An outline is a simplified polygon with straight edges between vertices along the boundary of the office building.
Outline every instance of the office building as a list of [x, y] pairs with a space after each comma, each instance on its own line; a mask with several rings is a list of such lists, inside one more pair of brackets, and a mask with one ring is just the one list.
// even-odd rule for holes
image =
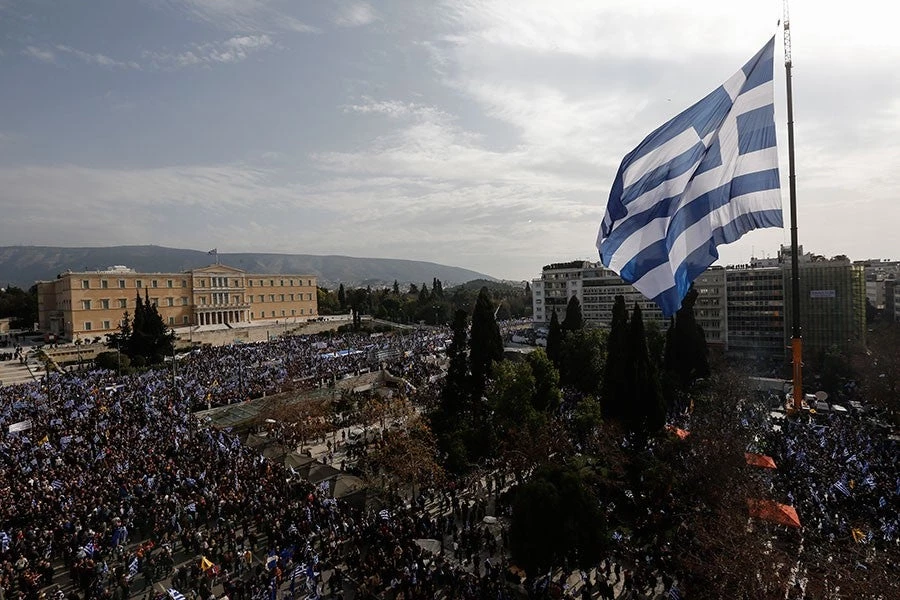
[[67, 272], [59, 275], [56, 280], [37, 282], [39, 323], [42, 330], [68, 340], [93, 338], [118, 330], [126, 311], [133, 316], [138, 295], [155, 304], [164, 322], [171, 327], [207, 326], [218, 325], [236, 327], [264, 320], [304, 320], [317, 314], [317, 289], [315, 276], [294, 274], [252, 274], [224, 265], [217, 264], [180, 273], [139, 273], [121, 265], [101, 271]]
[[[845, 258], [837, 258], [829, 260], [808, 260], [800, 263], [799, 295], [802, 335], [805, 355], [814, 358], [833, 347], [845, 351], [865, 345], [866, 319], [866, 299], [865, 270], [862, 265], [855, 265]], [[791, 267], [788, 261], [784, 267], [785, 311], [786, 340], [790, 340], [792, 316]]]
[[895, 322], [900, 322], [900, 286], [897, 285], [897, 279], [888, 279], [885, 284], [886, 289], [885, 294], [885, 307], [884, 312], [886, 320], [892, 320]]

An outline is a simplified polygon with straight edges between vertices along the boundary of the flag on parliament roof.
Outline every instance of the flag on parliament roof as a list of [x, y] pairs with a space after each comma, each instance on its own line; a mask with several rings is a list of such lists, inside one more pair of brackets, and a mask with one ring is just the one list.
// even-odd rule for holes
[[676, 313], [693, 280], [718, 258], [717, 246], [733, 242], [752, 229], [783, 226], [774, 118], [773, 37], [744, 67], [713, 92], [654, 131], [623, 159], [613, 184], [596, 243], [603, 263], [659, 305], [666, 317]]

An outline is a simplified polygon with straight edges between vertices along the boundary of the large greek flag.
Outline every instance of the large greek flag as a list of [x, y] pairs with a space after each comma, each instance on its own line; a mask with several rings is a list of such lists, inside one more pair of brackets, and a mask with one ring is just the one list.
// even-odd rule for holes
[[774, 118], [773, 67], [774, 36], [742, 69], [706, 97], [654, 131], [623, 159], [613, 185], [597, 242], [602, 262], [659, 305], [666, 316], [674, 315], [694, 280], [718, 258], [717, 246], [733, 242], [752, 229], [783, 226]]

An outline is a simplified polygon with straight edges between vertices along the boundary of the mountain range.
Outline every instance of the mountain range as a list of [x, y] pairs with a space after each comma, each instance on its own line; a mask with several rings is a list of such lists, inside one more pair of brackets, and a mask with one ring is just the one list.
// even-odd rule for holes
[[[252, 273], [278, 274], [287, 273], [317, 275], [319, 286], [335, 288], [342, 282], [345, 286], [392, 285], [395, 280], [402, 284], [425, 282], [429, 287], [436, 276], [447, 287], [476, 279], [497, 280], [493, 277], [463, 268], [422, 261], [380, 258], [363, 258], [332, 255], [283, 254], [271, 253], [219, 253], [218, 262]], [[26, 289], [39, 280], [53, 279], [61, 272], [103, 270], [115, 265], [124, 265], [140, 272], [180, 272], [209, 265], [217, 259], [208, 252], [147, 245], [140, 246], [87, 247], [83, 248], [36, 246], [0, 246], [0, 286], [13, 285]]]

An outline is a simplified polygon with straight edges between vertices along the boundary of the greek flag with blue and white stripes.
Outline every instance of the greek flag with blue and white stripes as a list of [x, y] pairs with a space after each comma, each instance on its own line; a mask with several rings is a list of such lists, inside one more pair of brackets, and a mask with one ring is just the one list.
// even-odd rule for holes
[[602, 263], [659, 305], [665, 316], [674, 315], [694, 280], [718, 258], [717, 246], [733, 242], [752, 229], [783, 226], [774, 116], [773, 37], [744, 67], [712, 93], [653, 132], [623, 159], [613, 185], [597, 241]]
[[168, 588], [167, 591], [168, 594], [172, 600], [185, 600], [185, 596], [173, 588]]

